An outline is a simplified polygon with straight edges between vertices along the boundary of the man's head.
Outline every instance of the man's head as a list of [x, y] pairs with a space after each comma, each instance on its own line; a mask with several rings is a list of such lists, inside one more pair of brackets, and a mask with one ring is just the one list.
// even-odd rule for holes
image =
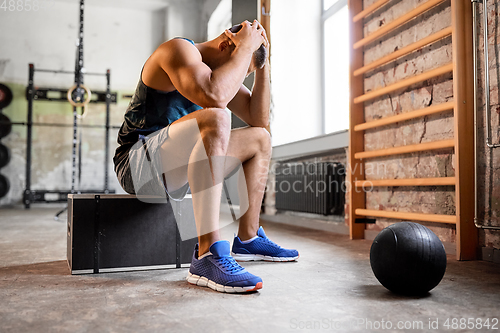
[[[266, 47], [265, 47], [263, 43], [253, 54], [251, 68], [253, 64], [254, 69], [261, 69], [265, 64], [267, 57], [268, 56]], [[233, 45], [231, 41], [223, 32], [220, 37], [223, 41], [227, 42], [229, 47], [230, 47], [231, 53], [234, 48], [235, 48], [234, 43]], [[232, 32], [232, 33], [236, 33], [240, 31], [243, 27], [240, 23], [239, 25], [235, 25], [228, 30]]]
[[[264, 66], [267, 56], [267, 50], [264, 45], [263, 43], [253, 54], [253, 59], [254, 65], [255, 67], [260, 69]], [[229, 29], [231, 32], [236, 33], [242, 29], [242, 25], [240, 23], [239, 25], [235, 25]]]

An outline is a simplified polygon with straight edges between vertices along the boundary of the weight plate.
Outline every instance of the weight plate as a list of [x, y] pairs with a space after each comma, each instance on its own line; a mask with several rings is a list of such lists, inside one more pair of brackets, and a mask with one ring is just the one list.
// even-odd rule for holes
[[4, 175], [0, 174], [0, 198], [3, 198], [9, 191], [10, 187], [10, 183], [9, 181]]
[[2, 109], [6, 107], [12, 102], [13, 96], [11, 89], [5, 85], [0, 83], [0, 109]]
[[10, 152], [9, 148], [4, 145], [0, 143], [0, 168], [2, 168], [8, 164], [10, 160]]
[[9, 118], [5, 115], [1, 113], [0, 114], [0, 139], [6, 136], [10, 133], [12, 128], [12, 124]]

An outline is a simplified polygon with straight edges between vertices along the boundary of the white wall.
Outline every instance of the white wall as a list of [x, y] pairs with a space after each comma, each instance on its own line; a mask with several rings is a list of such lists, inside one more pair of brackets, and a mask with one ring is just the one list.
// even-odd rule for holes
[[[28, 63], [33, 62], [37, 68], [74, 70], [76, 51], [76, 43], [79, 26], [79, 13], [77, 0], [72, 3], [55, 1], [52, 8], [36, 12], [30, 11], [12, 12], [0, 10], [0, 81], [14, 83], [27, 84]], [[112, 72], [112, 89], [135, 89], [142, 66], [156, 46], [154, 42], [153, 12], [137, 10], [86, 5], [85, 10], [85, 22], [84, 59], [86, 70], [93, 72], [105, 72], [108, 67]], [[37, 74], [36, 84], [67, 87], [72, 78], [61, 75]], [[104, 87], [103, 78], [86, 77], [85, 82], [91, 88], [100, 89]]]
[[226, 29], [230, 28], [232, 25], [232, 0], [221, 0], [211, 16], [208, 22], [207, 33], [207, 40], [213, 39], [217, 37]]
[[271, 125], [272, 139], [273, 146], [295, 141], [319, 135], [322, 133], [321, 115], [322, 110], [321, 81], [321, 35], [321, 0], [272, 0], [271, 5], [271, 29], [272, 39], [271, 54], [273, 113]]
[[166, 9], [167, 13], [166, 39], [170, 39], [176, 37], [184, 37], [189, 38], [197, 42], [203, 42], [207, 40], [207, 24], [213, 12], [219, 4], [220, 0], [170, 0]]

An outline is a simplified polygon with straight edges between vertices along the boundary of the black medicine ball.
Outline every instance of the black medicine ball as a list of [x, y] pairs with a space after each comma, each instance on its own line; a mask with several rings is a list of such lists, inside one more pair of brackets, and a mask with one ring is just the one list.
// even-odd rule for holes
[[370, 256], [371, 267], [378, 281], [385, 287], [395, 293], [406, 295], [423, 295], [438, 285], [443, 277], [446, 269], [447, 261], [445, 250], [441, 241], [430, 229], [417, 223], [409, 222], [400, 222], [387, 227], [378, 234], [371, 247]]

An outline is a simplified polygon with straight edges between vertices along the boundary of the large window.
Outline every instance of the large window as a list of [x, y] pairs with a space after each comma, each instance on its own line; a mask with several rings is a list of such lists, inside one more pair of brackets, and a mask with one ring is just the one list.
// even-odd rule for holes
[[321, 53], [321, 26], [322, 0], [271, 0], [271, 69], [273, 112], [271, 126], [273, 146], [284, 144], [317, 136], [323, 134], [322, 114]]
[[347, 0], [271, 0], [271, 67], [273, 106], [273, 116], [271, 126], [273, 137], [273, 146], [285, 144], [330, 133], [348, 129], [349, 122], [349, 32]]
[[347, 0], [323, 0], [322, 30], [323, 34], [323, 106], [324, 125], [323, 129], [324, 133], [329, 133], [347, 129], [349, 126], [349, 44], [348, 15]]

